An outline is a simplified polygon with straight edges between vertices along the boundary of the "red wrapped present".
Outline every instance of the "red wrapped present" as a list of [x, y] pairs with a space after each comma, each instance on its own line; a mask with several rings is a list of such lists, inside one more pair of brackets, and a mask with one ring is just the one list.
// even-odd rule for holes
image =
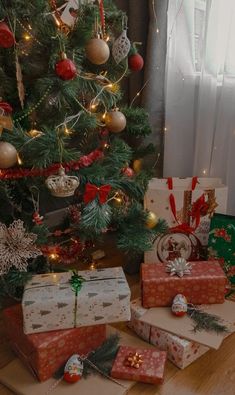
[[26, 335], [23, 331], [23, 319], [21, 305], [16, 305], [4, 310], [4, 321], [7, 336], [12, 347], [22, 361], [28, 366], [31, 371], [40, 381], [44, 381], [48, 379], [74, 354], [85, 355], [100, 346], [106, 337], [106, 325], [91, 326], [47, 332], [36, 334]]
[[162, 384], [164, 377], [164, 373], [167, 354], [165, 351], [158, 351], [155, 349], [148, 349], [136, 348], [125, 346], [120, 346], [120, 347], [113, 365], [111, 373], [111, 377], [119, 379], [124, 379], [138, 381], [153, 384]]
[[146, 264], [142, 264], [141, 274], [142, 280], [142, 304], [144, 308], [171, 306], [174, 298], [178, 294], [183, 294], [189, 303], [198, 304], [215, 304], [223, 303], [225, 299], [225, 289], [227, 281], [226, 277], [218, 261], [202, 261], [198, 262], [189, 262], [185, 268], [188, 272], [179, 277], [180, 273], [168, 272], [169, 268], [169, 263]]

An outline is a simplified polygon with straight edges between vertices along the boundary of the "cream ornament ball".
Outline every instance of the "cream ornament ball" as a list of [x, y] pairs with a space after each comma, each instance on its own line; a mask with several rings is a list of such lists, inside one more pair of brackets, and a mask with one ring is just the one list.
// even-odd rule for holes
[[110, 54], [110, 50], [108, 44], [103, 39], [99, 38], [93, 38], [88, 41], [88, 42], [85, 48], [85, 51], [87, 59], [92, 63], [97, 65], [101, 65], [107, 62], [109, 58]]
[[115, 110], [108, 112], [105, 117], [105, 124], [107, 128], [110, 132], [117, 133], [121, 132], [125, 129], [126, 125], [126, 119], [125, 115], [121, 112], [115, 109]]
[[0, 141], [0, 167], [1, 169], [5, 169], [9, 168], [13, 166], [17, 163], [18, 156], [17, 155], [17, 151], [13, 145], [7, 142]]

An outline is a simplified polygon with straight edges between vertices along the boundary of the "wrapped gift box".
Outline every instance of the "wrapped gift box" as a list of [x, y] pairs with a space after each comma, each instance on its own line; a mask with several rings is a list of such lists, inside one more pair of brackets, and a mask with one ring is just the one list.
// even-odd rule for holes
[[31, 371], [40, 381], [44, 381], [50, 378], [73, 354], [77, 353], [81, 355], [85, 355], [100, 346], [106, 338], [106, 325], [91, 326], [60, 331], [55, 331], [37, 334], [26, 335], [23, 331], [23, 322], [22, 309], [20, 305], [16, 305], [4, 310], [4, 322], [6, 334], [13, 349], [18, 355], [21, 360], [26, 364]]
[[[141, 306], [141, 300], [140, 298], [131, 302], [131, 320], [128, 326], [135, 331], [137, 335], [152, 344], [156, 346], [159, 350], [167, 352], [167, 358], [175, 364], [178, 368], [184, 369], [194, 361], [207, 352], [209, 348], [198, 343], [184, 339], [175, 335], [169, 333], [149, 324], [145, 322], [143, 317], [147, 310]], [[143, 321], [139, 321], [142, 316]]]
[[27, 284], [25, 288], [22, 302], [24, 321], [24, 330], [26, 334], [43, 332], [48, 331], [93, 325], [130, 320], [130, 290], [128, 285], [122, 268], [111, 268], [109, 269], [99, 269], [92, 271], [80, 271], [78, 273], [84, 280], [77, 295], [74, 291], [70, 282], [72, 273], [68, 272], [64, 273], [55, 273], [34, 276]]
[[219, 259], [227, 274], [231, 282], [235, 284], [235, 228], [235, 216], [226, 215], [220, 214], [215, 214], [212, 219], [211, 223], [209, 240], [208, 247], [209, 259]]
[[187, 299], [189, 303], [198, 304], [217, 304], [224, 302], [225, 292], [225, 287], [227, 283], [226, 277], [220, 265], [217, 261], [202, 261], [198, 262], [190, 262], [192, 268], [190, 274], [186, 274], [181, 278], [176, 275], [172, 276], [166, 270], [166, 263], [148, 264], [142, 264], [141, 270], [142, 284], [142, 301], [143, 307], [149, 308], [154, 307], [171, 306], [174, 297], [178, 294], [183, 294]]
[[[164, 377], [164, 373], [167, 353], [163, 351], [159, 351], [150, 349], [136, 348], [125, 346], [120, 346], [120, 347], [113, 365], [111, 373], [111, 377], [121, 379], [131, 380], [154, 384], [162, 384]], [[126, 360], [130, 354], [133, 355], [137, 354], [141, 357], [142, 362], [139, 367], [135, 366], [126, 366]]]

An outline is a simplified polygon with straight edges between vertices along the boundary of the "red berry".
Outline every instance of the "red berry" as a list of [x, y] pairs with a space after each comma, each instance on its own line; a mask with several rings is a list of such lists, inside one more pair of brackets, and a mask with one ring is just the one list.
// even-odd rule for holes
[[70, 80], [74, 78], [76, 76], [77, 72], [75, 64], [69, 59], [65, 58], [67, 59], [63, 59], [56, 63], [55, 69], [57, 76], [64, 80]]
[[131, 69], [133, 71], [140, 71], [142, 69], [144, 65], [144, 61], [142, 56], [138, 53], [129, 56], [128, 61], [129, 69]]

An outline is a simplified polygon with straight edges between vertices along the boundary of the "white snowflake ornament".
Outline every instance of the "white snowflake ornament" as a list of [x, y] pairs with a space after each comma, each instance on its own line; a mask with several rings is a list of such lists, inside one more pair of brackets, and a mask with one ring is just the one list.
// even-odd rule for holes
[[20, 271], [27, 271], [28, 259], [36, 257], [43, 254], [35, 244], [36, 238], [37, 240], [37, 235], [33, 233], [27, 233], [22, 220], [16, 220], [7, 228], [6, 224], [0, 223], [0, 275], [6, 274], [10, 269], [12, 267], [14, 267]]

